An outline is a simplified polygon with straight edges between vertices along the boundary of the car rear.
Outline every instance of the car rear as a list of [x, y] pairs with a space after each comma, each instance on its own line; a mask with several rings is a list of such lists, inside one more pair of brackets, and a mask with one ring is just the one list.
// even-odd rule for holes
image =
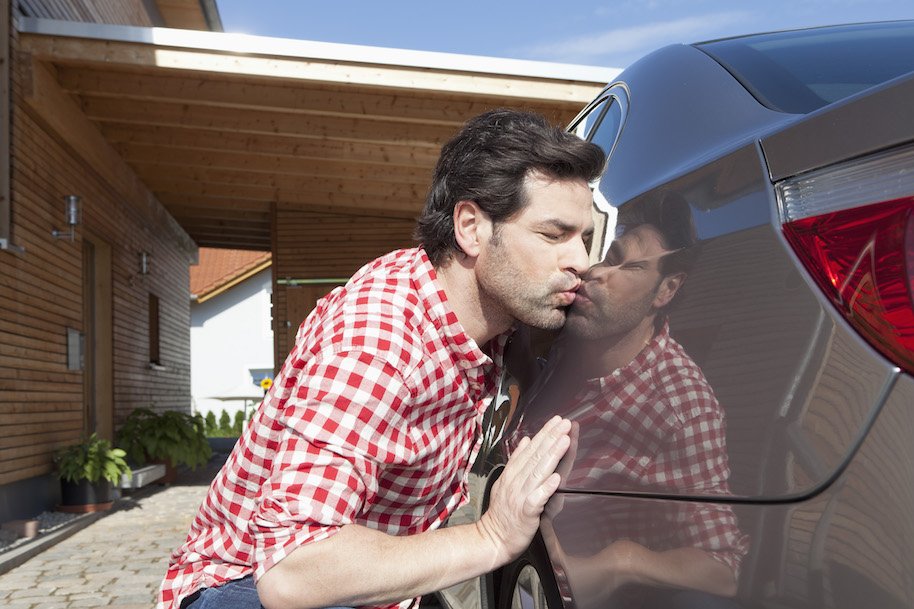
[[[543, 526], [544, 552], [552, 563], [544, 585], [568, 607], [633, 607], [651, 603], [765, 607], [914, 607], [914, 268], [914, 40], [914, 23], [891, 23], [778, 33], [664, 49], [624, 71], [614, 89], [625, 98], [625, 115], [610, 124], [594, 116], [583, 133], [613, 153], [594, 196], [613, 217], [661, 192], [674, 192], [688, 200], [702, 251], [685, 284], [686, 296], [669, 315], [670, 331], [702, 369], [726, 414], [729, 473], [726, 492], [703, 493], [692, 488], [648, 488], [603, 477], [567, 477]], [[738, 588], [734, 596], [681, 594], [640, 583], [638, 593], [594, 589], [581, 574], [605, 569], [605, 587], [612, 584], [612, 569], [599, 563], [600, 552], [627, 534], [612, 522], [636, 513], [657, 539], [674, 540], [688, 523], [683, 514], [734, 514], [747, 545], [738, 562]], [[554, 400], [530, 404], [507, 434], [531, 433], [544, 417], [562, 409]], [[598, 437], [610, 438], [616, 433], [610, 419]], [[613, 236], [612, 216], [603, 248]]]

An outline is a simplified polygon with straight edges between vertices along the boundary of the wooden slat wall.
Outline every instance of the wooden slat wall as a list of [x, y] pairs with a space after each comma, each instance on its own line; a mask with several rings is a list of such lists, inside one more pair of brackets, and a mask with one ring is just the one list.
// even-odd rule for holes
[[[164, 225], [164, 212], [145, 201], [127, 201], [109, 185], [109, 180], [50, 132], [23, 101], [22, 80], [26, 65], [16, 64], [12, 76], [12, 219], [14, 243], [25, 248], [25, 253], [0, 252], [0, 485], [52, 472], [52, 453], [83, 434], [83, 372], [67, 370], [66, 327], [83, 330], [82, 295], [82, 231], [87, 231], [112, 246], [113, 368], [115, 424], [136, 406], [188, 410], [190, 406], [189, 305], [189, 264], [194, 254], [179, 244], [172, 227]], [[161, 303], [161, 357], [165, 370], [148, 369], [148, 293], [157, 294]], [[75, 242], [53, 239], [51, 229], [65, 227], [63, 195], [76, 194], [82, 197], [82, 222]], [[138, 277], [139, 251], [152, 252], [152, 273]]]
[[[394, 249], [413, 246], [412, 232], [416, 222], [411, 219], [320, 215], [302, 211], [289, 204], [278, 203], [275, 210], [273, 250], [274, 285], [273, 289], [274, 361], [277, 369], [281, 366], [292, 347], [286, 322], [296, 329], [307, 313], [294, 312], [287, 306], [287, 286], [276, 283], [277, 279], [302, 279], [347, 278], [367, 262]], [[421, 203], [417, 203], [417, 214]]]
[[142, 0], [18, 0], [17, 4], [21, 14], [34, 17], [73, 21], [142, 26], [155, 26]]

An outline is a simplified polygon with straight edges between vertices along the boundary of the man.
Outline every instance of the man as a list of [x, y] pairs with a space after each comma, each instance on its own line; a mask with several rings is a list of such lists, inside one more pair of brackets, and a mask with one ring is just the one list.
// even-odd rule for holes
[[[557, 413], [573, 422], [572, 445], [563, 464], [563, 488], [673, 495], [728, 494], [724, 413], [698, 366], [670, 335], [667, 311], [681, 290], [698, 249], [688, 204], [674, 192], [637, 201], [620, 213], [617, 235], [603, 261], [588, 270], [550, 360], [526, 399], [525, 418], [536, 420]], [[615, 594], [637, 590], [645, 606], [676, 606], [669, 595], [671, 589], [688, 589], [725, 597], [735, 594], [740, 563], [748, 547], [730, 507], [710, 503], [616, 499], [605, 503], [606, 513], [580, 513], [581, 504], [567, 506], [555, 501], [546, 508], [550, 516], [542, 534], [548, 539], [557, 533], [576, 548], [576, 555], [558, 558], [569, 582], [576, 588], [579, 607], [602, 606]], [[719, 606], [723, 601], [707, 595], [700, 598], [704, 606]], [[643, 606], [627, 595], [626, 606]]]
[[160, 595], [160, 607], [251, 607], [410, 606], [413, 598], [487, 572], [519, 556], [535, 533], [544, 504], [557, 487], [556, 465], [567, 448], [569, 422], [555, 418], [522, 447], [507, 466], [486, 514], [475, 524], [437, 529], [466, 498], [466, 473], [478, 449], [481, 416], [494, 391], [507, 333], [516, 319], [542, 328], [561, 328], [587, 265], [586, 245], [592, 234], [590, 182], [602, 171], [605, 159], [601, 149], [553, 127], [536, 115], [501, 110], [472, 119], [442, 150], [417, 230], [422, 247], [394, 252], [370, 263], [318, 304], [299, 329], [295, 346], [258, 411], [213, 484], [183, 546], [174, 552]]

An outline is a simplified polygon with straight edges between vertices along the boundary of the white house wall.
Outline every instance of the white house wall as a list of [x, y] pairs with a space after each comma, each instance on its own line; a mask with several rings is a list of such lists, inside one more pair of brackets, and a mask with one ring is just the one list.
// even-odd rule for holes
[[[204, 415], [211, 410], [218, 417], [224, 409], [232, 416], [245, 406], [245, 400], [222, 400], [213, 398], [240, 394], [242, 389], [249, 390], [251, 396], [263, 393], [253, 384], [250, 369], [273, 369], [273, 334], [271, 328], [271, 270], [266, 269], [226, 291], [199, 304], [193, 304], [191, 308], [191, 390], [195, 411]], [[259, 399], [251, 399], [246, 401], [249, 407], [259, 403]]]

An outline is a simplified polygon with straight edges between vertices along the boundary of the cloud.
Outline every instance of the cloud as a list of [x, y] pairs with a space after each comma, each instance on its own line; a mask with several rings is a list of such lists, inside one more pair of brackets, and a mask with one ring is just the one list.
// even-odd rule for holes
[[611, 30], [601, 33], [584, 35], [560, 41], [529, 47], [525, 50], [530, 56], [553, 61], [584, 63], [591, 62], [599, 58], [628, 57], [634, 55], [640, 55], [664, 45], [676, 42], [693, 42], [710, 37], [728, 35], [725, 29], [737, 24], [749, 22], [753, 17], [749, 12], [733, 11], [650, 23]]

